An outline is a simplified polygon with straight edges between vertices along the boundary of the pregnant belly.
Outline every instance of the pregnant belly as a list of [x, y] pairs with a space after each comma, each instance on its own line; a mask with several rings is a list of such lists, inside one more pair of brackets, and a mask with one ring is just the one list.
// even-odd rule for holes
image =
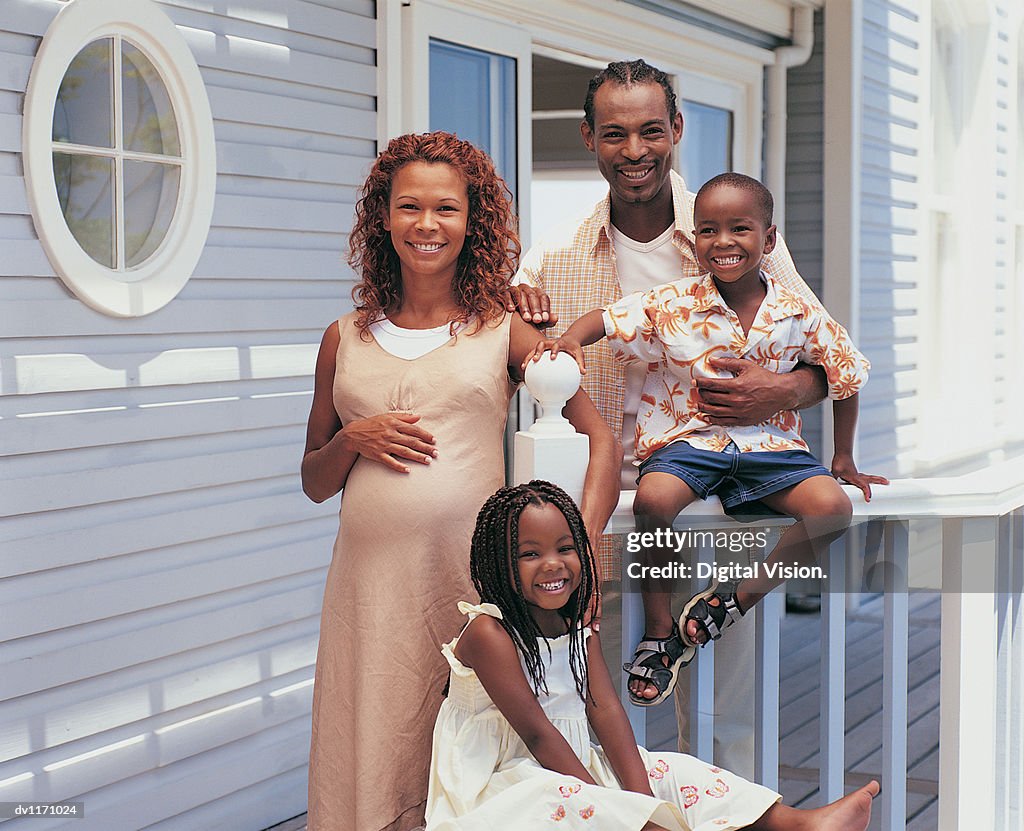
[[[360, 608], [366, 614], [379, 603], [393, 609], [395, 596], [402, 596], [403, 614], [444, 617], [457, 601], [473, 595], [468, 566], [471, 537], [477, 513], [487, 497], [503, 484], [503, 468], [464, 470], [454, 463], [437, 460], [428, 466], [416, 466], [406, 475], [362, 458], [352, 470], [342, 495], [339, 532], [324, 601], [345, 609]], [[445, 638], [453, 633], [445, 629]]]
[[355, 525], [374, 536], [419, 533], [434, 537], [448, 525], [472, 528], [476, 515], [486, 498], [503, 484], [504, 473], [501, 464], [486, 464], [455, 459], [435, 459], [428, 465], [409, 463], [410, 473], [400, 473], [375, 462], [360, 457], [350, 473], [341, 501], [342, 533], [346, 524]]

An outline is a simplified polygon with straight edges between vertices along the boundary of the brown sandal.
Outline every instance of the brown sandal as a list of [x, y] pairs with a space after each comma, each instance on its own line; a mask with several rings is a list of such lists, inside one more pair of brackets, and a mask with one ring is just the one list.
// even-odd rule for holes
[[[680, 635], [679, 627], [674, 623], [672, 632], [669, 637], [660, 639], [646, 637], [637, 644], [632, 662], [623, 664], [623, 670], [628, 673], [629, 680], [636, 678], [654, 685], [658, 691], [658, 695], [651, 700], [637, 695], [631, 690], [627, 690], [630, 702], [637, 706], [653, 706], [665, 700], [674, 690], [680, 670], [689, 664], [696, 655], [696, 648], [685, 644]], [[663, 657], [669, 657], [668, 666], [663, 661]]]
[[[719, 582], [713, 580], [706, 589], [696, 594], [684, 605], [679, 621], [679, 629], [683, 643], [695, 647], [702, 646], [711, 641], [720, 639], [725, 629], [737, 622], [746, 613], [740, 607], [736, 597], [737, 583]], [[686, 623], [691, 620], [695, 621], [708, 637], [704, 643], [694, 642], [687, 636]], [[717, 598], [719, 602], [713, 605], [708, 602], [713, 597]]]

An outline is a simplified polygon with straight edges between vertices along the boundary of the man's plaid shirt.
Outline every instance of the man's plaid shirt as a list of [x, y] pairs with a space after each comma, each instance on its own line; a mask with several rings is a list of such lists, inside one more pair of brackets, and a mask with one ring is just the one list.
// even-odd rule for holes
[[[524, 258], [513, 282], [530, 284], [541, 288], [548, 293], [559, 319], [550, 336], [560, 336], [572, 322], [595, 308], [604, 308], [622, 298], [622, 292], [616, 269], [616, 260], [610, 234], [610, 196], [606, 196], [576, 228], [533, 246]], [[625, 378], [625, 367], [613, 358], [607, 339], [584, 349], [588, 371], [583, 380], [584, 388], [616, 436], [621, 436]], [[664, 282], [689, 278], [696, 280], [703, 273], [695, 257], [693, 209], [695, 194], [687, 191], [683, 178], [673, 171], [671, 177], [675, 229], [672, 241], [680, 253], [680, 273], [664, 275]], [[762, 269], [779, 283], [820, 309], [822, 305], [800, 276], [780, 235], [774, 251], [763, 259]]]

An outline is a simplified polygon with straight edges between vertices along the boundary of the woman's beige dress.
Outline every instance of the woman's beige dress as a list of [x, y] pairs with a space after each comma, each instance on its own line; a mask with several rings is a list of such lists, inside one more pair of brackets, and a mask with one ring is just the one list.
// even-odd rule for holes
[[340, 336], [332, 398], [343, 423], [395, 410], [420, 414], [419, 424], [434, 436], [439, 456], [426, 466], [410, 462], [408, 475], [360, 457], [351, 470], [341, 497], [340, 527], [326, 583], [314, 690], [308, 825], [310, 831], [405, 831], [422, 824], [427, 788], [432, 733], [449, 669], [439, 650], [462, 626], [457, 602], [475, 594], [469, 574], [469, 546], [476, 516], [485, 499], [504, 484], [503, 435], [509, 402], [515, 388], [507, 374], [510, 315], [472, 334], [462, 333], [439, 348], [411, 361], [389, 354], [373, 340], [361, 340], [351, 314], [338, 321]]

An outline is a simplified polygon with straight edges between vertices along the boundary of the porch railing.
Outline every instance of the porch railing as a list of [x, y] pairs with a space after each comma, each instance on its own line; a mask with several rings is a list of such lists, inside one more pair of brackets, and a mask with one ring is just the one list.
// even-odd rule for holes
[[[820, 800], [828, 803], [845, 793], [845, 713], [847, 605], [856, 606], [866, 529], [871, 529], [886, 576], [883, 625], [882, 794], [876, 808], [885, 831], [906, 827], [909, 621], [908, 589], [927, 588], [941, 592], [938, 820], [939, 829], [1024, 828], [1024, 465], [1016, 460], [964, 476], [896, 481], [878, 490], [868, 505], [854, 488], [847, 489], [854, 504], [855, 527], [831, 547], [828, 563], [821, 564], [831, 579], [830, 590], [822, 593], [820, 668]], [[755, 717], [755, 779], [777, 789], [779, 778], [780, 623], [784, 603], [778, 589], [756, 606]], [[564, 439], [548, 425], [520, 448], [516, 474], [521, 479], [542, 473], [562, 483], [578, 498], [586, 462], [585, 441], [566, 460]], [[691, 745], [696, 755], [711, 760], [713, 745], [714, 650], [708, 647], [688, 670], [691, 686]], [[642, 635], [643, 619], [639, 593], [622, 591], [622, 649], [625, 662]], [[738, 527], [719, 510], [704, 502], [684, 510], [676, 524], [692, 530]], [[605, 532], [622, 535], [634, 529], [631, 492], [624, 492]], [[639, 743], [645, 743], [645, 710], [625, 703]], [[546, 414], [556, 409], [547, 392]], [[576, 387], [567, 380], [563, 387], [570, 396]], [[560, 467], [546, 463], [556, 457]]]

